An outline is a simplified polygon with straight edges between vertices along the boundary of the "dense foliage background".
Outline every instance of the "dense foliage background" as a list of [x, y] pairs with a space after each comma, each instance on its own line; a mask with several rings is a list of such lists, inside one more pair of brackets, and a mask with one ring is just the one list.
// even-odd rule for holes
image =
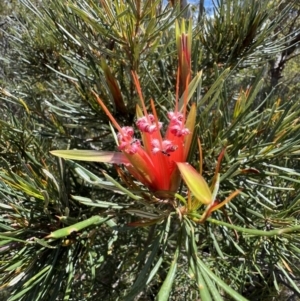
[[[299, 63], [299, 25], [300, 7], [297, 1], [217, 0], [213, 10], [205, 10], [204, 0], [187, 8], [184, 1], [136, 0], [132, 1], [56, 0], [11, 0], [0, 3], [0, 154], [0, 285], [0, 300], [252, 300], [300, 300], [299, 175], [300, 134]], [[199, 159], [196, 137], [201, 139], [204, 177], [211, 184], [216, 168], [221, 172], [218, 199], [222, 200], [232, 192], [240, 188], [242, 192], [221, 210], [217, 211], [202, 225], [187, 216], [182, 217], [169, 203], [160, 203], [157, 197], [140, 185], [133, 191], [122, 182], [120, 169], [105, 163], [69, 161], [52, 156], [49, 151], [56, 149], [116, 150], [108, 119], [91, 92], [96, 91], [121, 125], [134, 125], [136, 104], [139, 100], [131, 72], [136, 71], [147, 105], [153, 97], [160, 118], [164, 119], [175, 101], [178, 60], [175, 30], [175, 20], [186, 22], [190, 16], [193, 20], [191, 69], [193, 78], [202, 70], [201, 80], [197, 81], [191, 101], [197, 104], [197, 124], [189, 160], [197, 168]], [[224, 159], [218, 164], [218, 155], [225, 149]], [[179, 193], [185, 198], [187, 190], [183, 185]], [[141, 221], [152, 221], [151, 225], [141, 227]], [[180, 202], [173, 196], [174, 201], [180, 209]]]

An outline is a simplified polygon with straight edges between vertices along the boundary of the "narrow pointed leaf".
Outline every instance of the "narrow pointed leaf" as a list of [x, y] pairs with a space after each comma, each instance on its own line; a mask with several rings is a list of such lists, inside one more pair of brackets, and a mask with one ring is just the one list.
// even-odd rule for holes
[[[198, 88], [200, 81], [202, 77], [202, 71], [201, 71], [197, 73], [197, 74], [189, 84], [188, 88], [188, 95], [186, 101], [187, 104], [191, 98], [194, 94], [195, 90]], [[183, 93], [179, 101], [179, 104], [180, 112], [181, 110], [182, 112], [185, 101], [186, 96], [186, 92], [183, 92]]]
[[247, 301], [247, 299], [242, 296], [229, 286], [222, 280], [216, 275], [207, 267], [203, 261], [198, 258], [198, 264], [203, 271], [214, 281], [215, 281], [218, 286], [222, 288], [225, 292], [234, 299], [238, 301]]
[[92, 200], [89, 198], [78, 196], [72, 196], [72, 200], [73, 199], [87, 206], [103, 208], [116, 209], [123, 209], [125, 206], [125, 208], [129, 206], [128, 204], [121, 204], [110, 202], [101, 201], [97, 200]]
[[169, 270], [167, 276], [162, 285], [155, 299], [155, 301], [165, 301], [169, 300], [169, 296], [175, 279], [177, 267], [178, 263], [177, 262], [179, 254], [179, 245], [178, 245], [175, 252], [174, 257]]
[[103, 172], [104, 177], [109, 181], [114, 184], [115, 187], [127, 195], [131, 198], [135, 200], [140, 200], [141, 198], [141, 196], [130, 191], [125, 188], [117, 181], [107, 174], [108, 173]]
[[129, 163], [126, 157], [123, 153], [119, 152], [102, 151], [86, 150], [55, 150], [50, 152], [51, 154], [65, 159], [76, 160], [84, 161], [99, 162], [108, 163], [123, 164], [127, 164]]
[[241, 190], [237, 190], [234, 192], [223, 201], [222, 202], [211, 207], [210, 212], [212, 212], [217, 210], [224, 206], [224, 205], [228, 203], [236, 196], [241, 192]]
[[195, 130], [196, 112], [196, 106], [197, 105], [193, 104], [190, 109], [186, 122], [186, 128], [188, 128], [190, 132], [190, 134], [185, 137], [184, 148], [184, 158], [186, 161], [186, 159], [188, 155], [193, 138], [194, 128]]
[[155, 264], [155, 261], [157, 253], [160, 249], [160, 245], [161, 237], [157, 236], [153, 241], [151, 245], [151, 251], [145, 262], [144, 266], [141, 268], [140, 272], [137, 277], [136, 280], [131, 288], [130, 292], [124, 298], [125, 301], [132, 301], [139, 292], [144, 289], [146, 282], [147, 284], [149, 274], [149, 270], [150, 270], [152, 265]]
[[86, 220], [82, 221], [70, 226], [57, 230], [53, 232], [44, 238], [52, 238], [56, 239], [64, 237], [69, 235], [73, 232], [77, 232], [92, 225], [100, 224], [108, 220], [110, 217], [101, 218], [100, 216], [94, 216]]

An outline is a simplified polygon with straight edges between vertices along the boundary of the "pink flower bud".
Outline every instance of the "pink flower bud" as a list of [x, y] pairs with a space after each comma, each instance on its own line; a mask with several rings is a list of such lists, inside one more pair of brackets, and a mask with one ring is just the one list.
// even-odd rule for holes
[[[151, 114], [149, 114], [148, 117], [144, 116], [138, 119], [136, 123], [137, 126], [140, 131], [149, 133], [151, 134], [158, 130], [156, 125], [154, 116]], [[158, 124], [159, 130], [162, 126], [162, 124], [160, 121]]]
[[177, 137], [181, 137], [186, 135], [190, 133], [190, 131], [186, 128], [184, 126], [184, 122], [183, 124], [184, 119], [183, 114], [178, 112], [170, 112], [168, 113], [168, 117], [170, 120], [170, 125], [169, 123], [170, 132]]
[[184, 118], [183, 119], [183, 114], [178, 112], [174, 113], [176, 112], [168, 112], [168, 115], [167, 113], [169, 120], [170, 118], [171, 123], [180, 124], [182, 124], [182, 122]]
[[130, 148], [129, 146], [126, 150], [126, 152], [130, 154], [134, 154], [137, 153], [138, 149], [140, 148], [141, 144], [139, 140], [136, 139], [134, 140], [130, 143]]
[[173, 144], [170, 140], [165, 140], [162, 142], [163, 150], [164, 152], [168, 153], [176, 151], [176, 150], [178, 147], [178, 146]]

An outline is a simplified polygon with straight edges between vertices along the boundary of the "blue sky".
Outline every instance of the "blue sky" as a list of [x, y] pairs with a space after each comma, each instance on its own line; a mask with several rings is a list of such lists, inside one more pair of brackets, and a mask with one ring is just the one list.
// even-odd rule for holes
[[206, 7], [212, 7], [213, 6], [212, 1], [213, 0], [205, 0], [205, 2], [204, 2]]
[[[212, 8], [213, 6], [212, 0], [204, 0], [204, 4], [206, 8]], [[195, 4], [199, 4], [199, 0], [188, 0], [188, 3]], [[166, 3], [167, 1], [165, 0], [164, 2]]]
[[[205, 7], [210, 8], [214, 7], [213, 6], [212, 0], [205, 0], [204, 3]], [[195, 4], [199, 3], [199, 0], [190, 0], [187, 2], [193, 3], [191, 4]]]
[[[205, 0], [205, 2], [204, 0], [205, 6], [212, 6], [212, 0]], [[189, 0], [188, 2], [192, 3], [196, 3], [200, 1], [196, 0]]]

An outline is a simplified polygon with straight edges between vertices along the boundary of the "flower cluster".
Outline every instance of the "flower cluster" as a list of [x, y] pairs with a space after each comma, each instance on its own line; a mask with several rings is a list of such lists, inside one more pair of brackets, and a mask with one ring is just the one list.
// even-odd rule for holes
[[[136, 124], [137, 128], [140, 132], [141, 139], [134, 137], [134, 128], [126, 126], [121, 128], [100, 98], [95, 94], [97, 100], [115, 127], [118, 131], [118, 148], [124, 156], [111, 156], [109, 162], [119, 164], [123, 164], [133, 177], [142, 183], [152, 191], [176, 191], [180, 182], [180, 174], [176, 162], [185, 162], [188, 154], [192, 139], [192, 135], [195, 126], [196, 112], [196, 106], [193, 104], [187, 117], [186, 110], [178, 111], [178, 96], [177, 98], [174, 111], [168, 112], [169, 123], [166, 128], [164, 137], [161, 132], [162, 124], [158, 119], [157, 114], [153, 100], [151, 100], [152, 113], [148, 113], [142, 95], [139, 82], [136, 74], [132, 73], [135, 84], [143, 107], [137, 106], [137, 120]], [[187, 108], [187, 99], [183, 107]]]
[[[142, 147], [140, 140], [134, 138], [134, 128], [125, 126], [120, 129], [123, 131], [118, 133], [119, 150], [125, 152], [129, 154], [134, 154], [138, 152], [138, 148]], [[183, 121], [184, 117], [182, 113], [168, 112], [168, 118], [170, 119], [169, 130], [170, 134], [180, 138], [190, 134], [190, 130], [185, 126]], [[154, 155], [160, 152], [165, 155], [170, 156], [170, 153], [174, 152], [178, 149], [178, 145], [173, 143], [174, 141], [167, 139], [160, 141], [159, 139], [150, 137], [152, 149], [151, 150]], [[136, 123], [138, 129], [143, 133], [153, 134], [162, 128], [162, 123], [160, 122], [156, 123], [153, 115], [148, 113], [148, 116], [144, 116], [138, 119]], [[178, 141], [181, 143], [183, 141]]]

